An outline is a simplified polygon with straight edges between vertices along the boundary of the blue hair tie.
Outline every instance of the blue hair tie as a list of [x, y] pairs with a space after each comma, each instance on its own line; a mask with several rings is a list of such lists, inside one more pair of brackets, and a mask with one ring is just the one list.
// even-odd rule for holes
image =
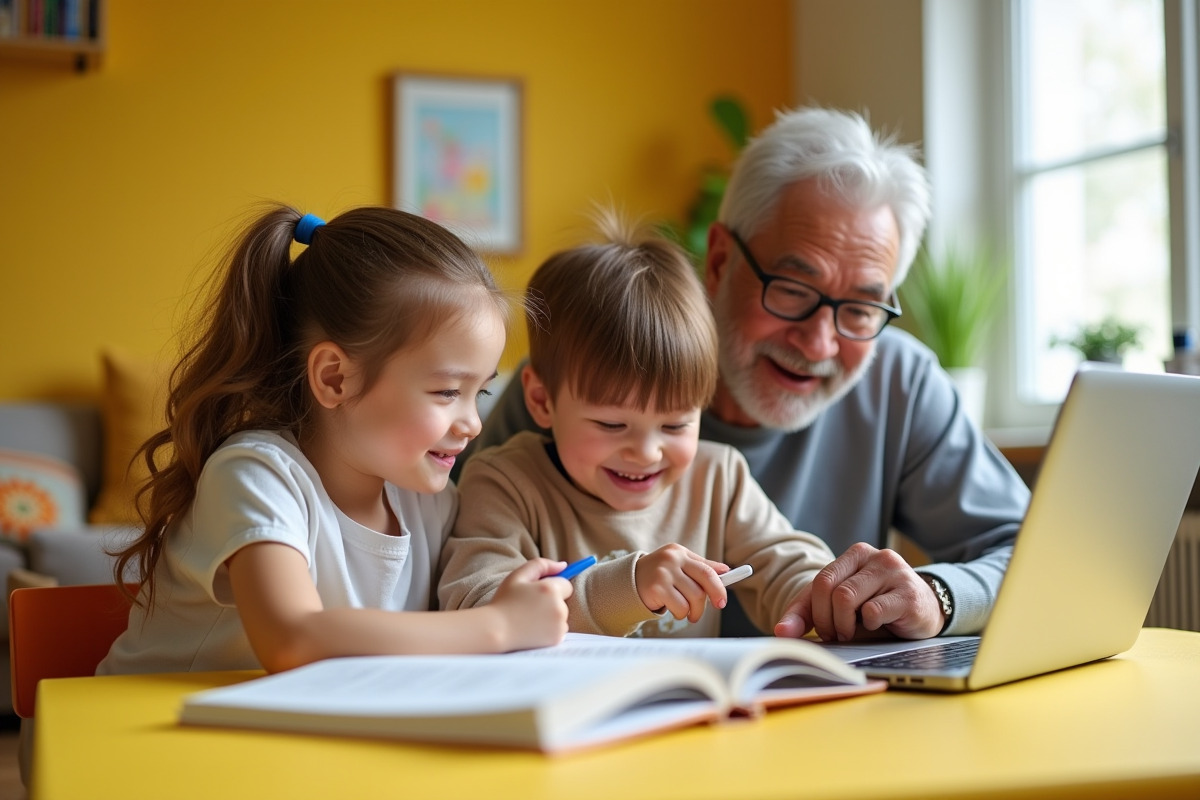
[[305, 245], [310, 245], [314, 231], [319, 227], [325, 225], [325, 221], [313, 214], [309, 213], [304, 215], [296, 224], [294, 235], [294, 239], [298, 242]]

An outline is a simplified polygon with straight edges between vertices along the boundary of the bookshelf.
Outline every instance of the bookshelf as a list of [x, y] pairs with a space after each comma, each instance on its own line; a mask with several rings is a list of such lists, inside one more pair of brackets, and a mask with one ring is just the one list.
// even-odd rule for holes
[[106, 0], [0, 0], [0, 59], [42, 63], [49, 66], [66, 66], [82, 72], [100, 65], [105, 51]]

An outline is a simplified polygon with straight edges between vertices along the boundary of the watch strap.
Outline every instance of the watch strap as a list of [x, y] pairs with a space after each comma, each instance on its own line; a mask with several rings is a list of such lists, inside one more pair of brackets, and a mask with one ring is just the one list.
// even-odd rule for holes
[[942, 630], [943, 633], [949, 625], [954, 612], [954, 605], [948, 588], [941, 580], [934, 576], [926, 573], [919, 573], [921, 578], [932, 588], [939, 603], [944, 616], [945, 620]]

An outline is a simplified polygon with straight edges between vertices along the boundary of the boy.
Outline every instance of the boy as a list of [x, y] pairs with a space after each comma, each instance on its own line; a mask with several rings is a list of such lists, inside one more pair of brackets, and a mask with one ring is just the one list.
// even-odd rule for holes
[[795, 531], [752, 478], [742, 455], [732, 447], [699, 440], [699, 416], [714, 392], [718, 375], [716, 331], [705, 294], [685, 254], [671, 242], [624, 230], [613, 215], [602, 215], [599, 226], [607, 241], [552, 255], [533, 275], [527, 292], [533, 311], [529, 320], [530, 359], [520, 378], [532, 417], [552, 436], [527, 431], [473, 456], [460, 475], [460, 513], [442, 555], [441, 608], [454, 609], [487, 603], [506, 574], [533, 556], [572, 561], [594, 553], [601, 562], [574, 579], [568, 622], [572, 631], [624, 636], [717, 636], [727, 593], [718, 576], [734, 565], [750, 564], [754, 573], [736, 586], [739, 598], [758, 628], [770, 632], [798, 591], [834, 556], [815, 536]]

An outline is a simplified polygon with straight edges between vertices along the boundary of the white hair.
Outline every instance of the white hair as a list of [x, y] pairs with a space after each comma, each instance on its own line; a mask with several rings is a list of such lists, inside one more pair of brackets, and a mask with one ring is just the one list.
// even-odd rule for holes
[[930, 216], [930, 189], [925, 170], [918, 160], [916, 147], [896, 143], [894, 137], [874, 134], [865, 118], [857, 113], [814, 107], [778, 112], [775, 121], [749, 142], [735, 166], [717, 216], [720, 221], [746, 239], [754, 236], [773, 213], [785, 188], [798, 180], [817, 178], [825, 192], [856, 208], [871, 209], [884, 204], [891, 208], [899, 229], [899, 256], [893, 279], [893, 289], [901, 284], [915, 256]]

